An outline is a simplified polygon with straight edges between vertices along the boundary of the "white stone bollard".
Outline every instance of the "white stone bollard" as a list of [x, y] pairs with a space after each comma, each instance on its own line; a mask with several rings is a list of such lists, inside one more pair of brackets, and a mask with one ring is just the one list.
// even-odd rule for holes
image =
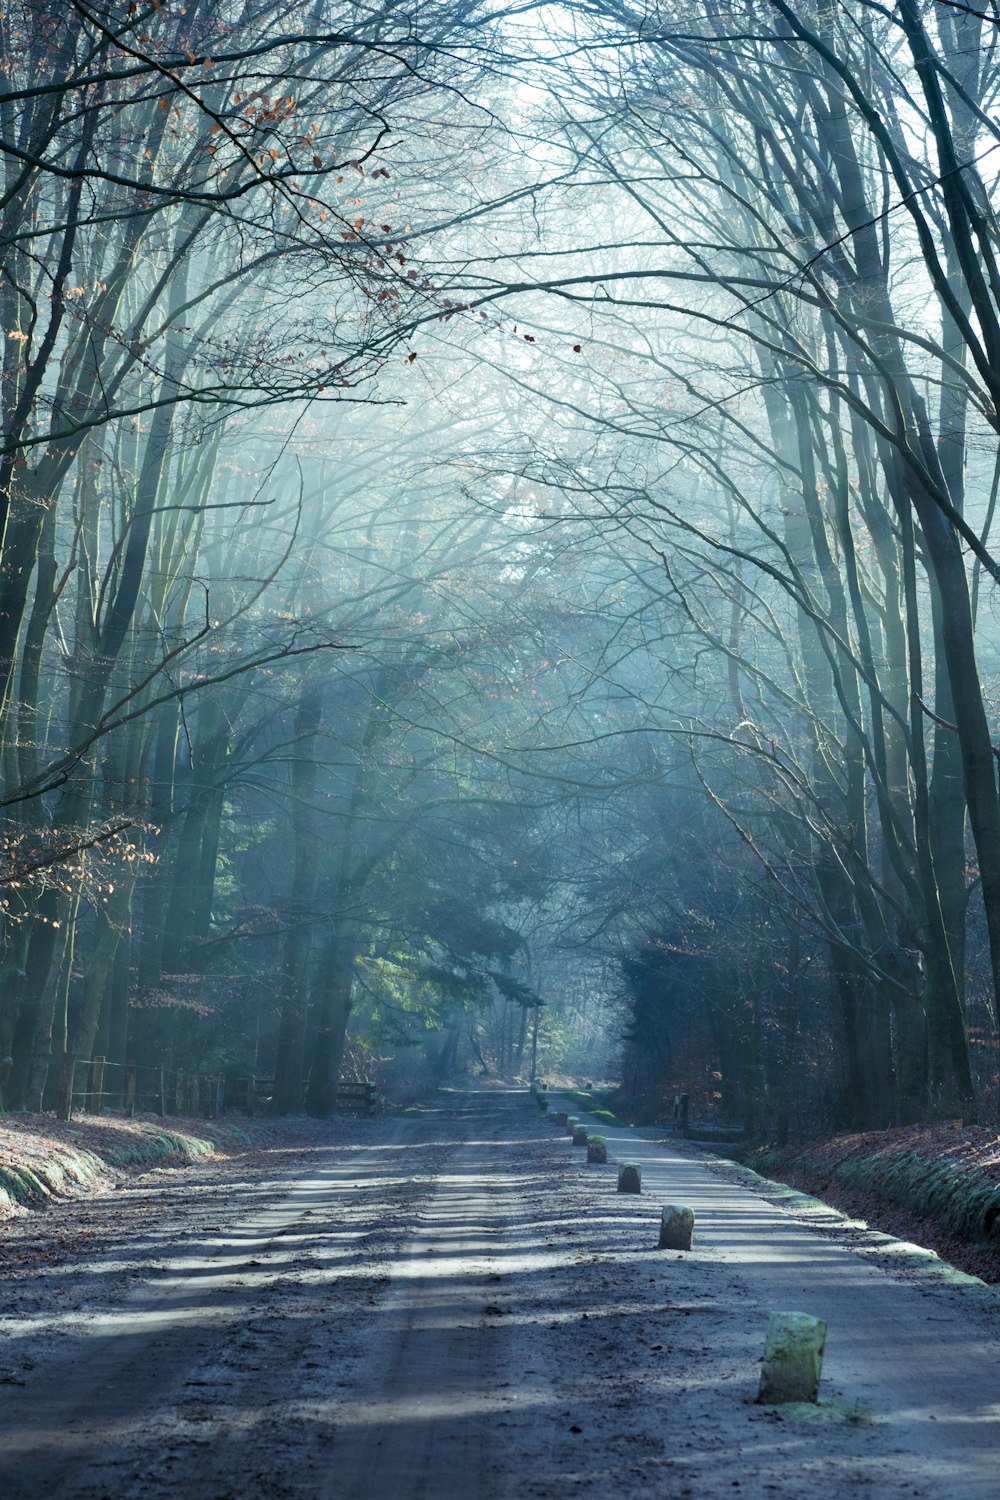
[[577, 1124], [573, 1130], [572, 1143], [577, 1146], [586, 1146], [588, 1137], [586, 1125], [581, 1124]]
[[827, 1325], [824, 1320], [799, 1312], [772, 1312], [769, 1319], [758, 1399], [760, 1403], [816, 1402], [821, 1372]]
[[692, 1238], [695, 1216], [691, 1208], [683, 1205], [665, 1204], [662, 1210], [658, 1245], [659, 1249], [669, 1249], [687, 1251], [691, 1249]]
[[632, 1193], [637, 1194], [641, 1193], [641, 1171], [639, 1165], [635, 1163], [624, 1163], [619, 1166], [617, 1189], [618, 1193]]

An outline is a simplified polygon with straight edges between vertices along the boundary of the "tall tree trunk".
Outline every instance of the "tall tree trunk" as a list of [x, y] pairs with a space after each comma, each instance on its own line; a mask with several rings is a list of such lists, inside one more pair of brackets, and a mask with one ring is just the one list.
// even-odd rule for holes
[[358, 937], [357, 924], [348, 920], [341, 920], [335, 926], [318, 980], [318, 1030], [314, 1046], [306, 1102], [307, 1113], [316, 1117], [325, 1117], [335, 1111], [336, 1095], [352, 1004], [353, 977]]
[[280, 1012], [273, 1110], [282, 1114], [298, 1114], [303, 1108], [304, 1048], [306, 1031], [307, 979], [312, 940], [319, 845], [315, 792], [317, 779], [316, 746], [322, 707], [322, 688], [317, 677], [303, 683], [295, 718], [295, 751], [291, 770], [293, 858], [294, 862], [282, 970]]

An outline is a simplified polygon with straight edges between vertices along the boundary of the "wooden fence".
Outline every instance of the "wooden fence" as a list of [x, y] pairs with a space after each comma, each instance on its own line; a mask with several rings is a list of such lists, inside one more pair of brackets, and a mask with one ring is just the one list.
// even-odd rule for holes
[[[56, 1113], [60, 1119], [69, 1120], [75, 1110], [131, 1116], [137, 1112], [215, 1118], [227, 1112], [252, 1115], [267, 1110], [273, 1094], [274, 1078], [237, 1077], [114, 1062], [100, 1056], [86, 1061], [65, 1053], [60, 1062]], [[342, 1080], [337, 1086], [336, 1105], [338, 1112], [371, 1115], [378, 1109], [379, 1093], [373, 1081]]]
[[[337, 1087], [336, 1112], [369, 1115], [376, 1113], [379, 1102], [379, 1092], [376, 1084], [369, 1080], [358, 1081], [340, 1080]], [[239, 1080], [243, 1097], [241, 1106], [244, 1113], [251, 1114], [267, 1110], [271, 1103], [275, 1082], [274, 1077], [252, 1077]], [[306, 1087], [303, 1083], [303, 1096]]]

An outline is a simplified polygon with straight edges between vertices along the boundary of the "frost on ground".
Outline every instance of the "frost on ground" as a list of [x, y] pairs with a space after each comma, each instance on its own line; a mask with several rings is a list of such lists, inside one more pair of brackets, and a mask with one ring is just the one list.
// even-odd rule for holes
[[[0, 1239], [10, 1289], [0, 1348], [9, 1500], [56, 1492], [67, 1500], [319, 1496], [450, 1500], [515, 1495], [547, 1499], [588, 1492], [617, 1497], [757, 1495], [900, 1496], [986, 1495], [976, 1447], [995, 1439], [1000, 1363], [991, 1319], [944, 1289], [913, 1289], [695, 1162], [669, 1163], [643, 1142], [643, 1195], [618, 1195], [615, 1165], [594, 1165], [515, 1094], [444, 1094], [435, 1106], [408, 1120], [334, 1123], [318, 1138], [145, 1176], [98, 1200], [49, 1209], [11, 1224]], [[764, 1332], [775, 1295], [813, 1295], [813, 1262], [831, 1290], [828, 1371], [819, 1408], [782, 1410], [755, 1405]], [[949, 1402], [931, 1374], [926, 1407], [887, 1380], [874, 1345], [892, 1327], [906, 1380], [931, 1348], [950, 1389], [958, 1362], [968, 1366], [968, 1390]], [[688, 1255], [656, 1249], [662, 1184], [677, 1176], [698, 1215], [694, 1250]], [[866, 1353], [872, 1305], [885, 1310]]]
[[151, 1167], [186, 1164], [214, 1154], [239, 1155], [299, 1139], [322, 1139], [323, 1129], [310, 1121], [279, 1122], [177, 1119], [150, 1115], [130, 1117], [78, 1113], [71, 1121], [59, 1121], [50, 1114], [26, 1114], [0, 1117], [0, 1221], [39, 1207], [50, 1197], [82, 1197], [119, 1188], [122, 1178]]
[[786, 1148], [764, 1147], [742, 1154], [741, 1159], [761, 1172], [819, 1197], [902, 1238], [931, 1248], [963, 1270], [992, 1284], [1000, 1284], [1000, 1138], [994, 1129], [951, 1121], [828, 1137]]

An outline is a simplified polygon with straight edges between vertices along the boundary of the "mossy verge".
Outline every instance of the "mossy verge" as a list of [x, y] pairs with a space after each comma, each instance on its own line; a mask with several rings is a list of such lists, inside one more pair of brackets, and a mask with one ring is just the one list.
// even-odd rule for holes
[[[44, 1117], [33, 1117], [30, 1130], [13, 1124], [6, 1116], [0, 1150], [0, 1220], [23, 1208], [39, 1208], [55, 1197], [79, 1196], [113, 1186], [121, 1173], [159, 1165], [190, 1164], [214, 1154], [216, 1140], [164, 1128], [161, 1122], [131, 1121], [127, 1129], [116, 1129], [103, 1120], [93, 1130], [48, 1126]], [[227, 1125], [224, 1132], [228, 1146], [251, 1145], [253, 1140], [246, 1132]]]
[[934, 1154], [924, 1142], [914, 1142], [903, 1130], [895, 1141], [893, 1132], [857, 1136], [795, 1148], [764, 1147], [737, 1153], [739, 1161], [760, 1174], [803, 1185], [819, 1195], [837, 1187], [864, 1193], [886, 1203], [940, 1223], [948, 1231], [967, 1241], [1000, 1246], [1000, 1186], [995, 1175], [958, 1150]]
[[589, 1091], [577, 1089], [562, 1091], [562, 1096], [586, 1111], [593, 1118], [607, 1125], [623, 1128], [632, 1128], [633, 1122], [614, 1112], [612, 1106], [619, 1105], [622, 1097], [619, 1088], [606, 1088]]
[[124, 1167], [139, 1166], [171, 1159], [183, 1162], [193, 1162], [212, 1155], [216, 1146], [213, 1140], [167, 1131], [155, 1131], [148, 1135], [143, 1135], [135, 1145], [124, 1145], [107, 1151], [104, 1158], [112, 1167]]
[[602, 1108], [589, 1110], [589, 1113], [596, 1119], [605, 1124], [628, 1128], [628, 1123], [610, 1111]]

